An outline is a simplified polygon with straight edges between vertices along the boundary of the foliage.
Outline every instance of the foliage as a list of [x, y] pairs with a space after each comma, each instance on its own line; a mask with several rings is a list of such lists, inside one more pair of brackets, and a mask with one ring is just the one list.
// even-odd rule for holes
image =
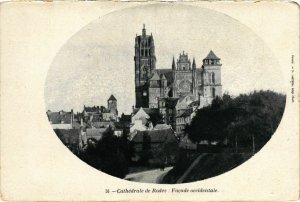
[[285, 103], [285, 95], [270, 91], [255, 91], [249, 94], [242, 94], [235, 98], [233, 98], [226, 93], [222, 98], [218, 97], [212, 102], [212, 105], [198, 110], [190, 125], [186, 128], [189, 138], [194, 142], [199, 142], [205, 140], [211, 142], [215, 141], [220, 143], [225, 140], [229, 140], [231, 144], [237, 146], [237, 140], [241, 147], [251, 147], [256, 150], [258, 150], [269, 140], [279, 124], [284, 111]]
[[150, 117], [149, 119], [152, 123], [154, 127], [155, 125], [163, 123], [163, 117], [161, 113], [157, 112], [153, 113], [150, 113], [149, 115]]
[[113, 135], [113, 131], [110, 127], [106, 132], [103, 133], [103, 137], [98, 141], [89, 139], [88, 143], [88, 147], [86, 148], [85, 152], [80, 155], [81, 159], [90, 165], [106, 173], [123, 179], [128, 172], [128, 160], [130, 157], [129, 146], [126, 137], [117, 137]]

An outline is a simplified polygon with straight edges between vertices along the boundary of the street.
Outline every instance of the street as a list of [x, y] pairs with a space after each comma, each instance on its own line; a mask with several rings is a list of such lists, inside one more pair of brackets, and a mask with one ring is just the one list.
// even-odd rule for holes
[[125, 177], [124, 179], [126, 180], [138, 182], [151, 183], [157, 183], [159, 184], [164, 176], [166, 175], [168, 171], [169, 171], [174, 167], [166, 167], [164, 170], [158, 169], [146, 171], [135, 173], [130, 174]]

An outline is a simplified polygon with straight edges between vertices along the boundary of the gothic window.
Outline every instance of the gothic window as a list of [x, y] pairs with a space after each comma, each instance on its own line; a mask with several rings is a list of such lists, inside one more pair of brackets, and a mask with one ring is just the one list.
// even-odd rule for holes
[[214, 85], [215, 83], [215, 75], [214, 71], [211, 75], [211, 81]]
[[216, 95], [215, 94], [215, 88], [212, 88], [211, 91], [212, 96], [214, 99]]
[[140, 48], [140, 55], [143, 56], [143, 50], [144, 49]]

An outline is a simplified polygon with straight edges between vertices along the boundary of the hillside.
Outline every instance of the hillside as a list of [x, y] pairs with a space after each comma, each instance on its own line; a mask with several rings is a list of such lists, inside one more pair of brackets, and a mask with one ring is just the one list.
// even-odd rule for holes
[[203, 153], [196, 158], [183, 172], [179, 172], [175, 168], [169, 171], [167, 175], [163, 178], [162, 183], [167, 184], [185, 183], [190, 182], [202, 180], [208, 178], [219, 175], [232, 169], [236, 167], [244, 162], [249, 159], [253, 155], [250, 153]]

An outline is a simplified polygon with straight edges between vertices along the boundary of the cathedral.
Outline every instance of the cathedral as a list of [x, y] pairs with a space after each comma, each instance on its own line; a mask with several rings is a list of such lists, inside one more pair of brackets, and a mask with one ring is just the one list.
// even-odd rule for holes
[[[195, 58], [190, 59], [187, 53], [183, 52], [179, 54], [179, 58], [175, 60], [173, 56], [172, 65], [169, 69], [156, 69], [156, 60], [154, 39], [152, 33], [149, 36], [146, 32], [146, 29], [144, 24], [141, 35], [137, 35], [135, 39], [135, 54], [134, 58], [135, 66], [135, 81], [136, 103], [136, 108], [160, 108], [159, 104], [160, 100], [173, 99], [181, 100], [185, 99], [191, 102], [197, 102], [198, 109], [211, 104], [212, 100], [217, 96], [222, 96], [221, 73], [221, 66], [220, 59], [211, 50], [208, 54], [202, 61], [201, 67], [197, 68], [196, 62]], [[178, 108], [180, 103], [178, 101], [176, 108]]]

